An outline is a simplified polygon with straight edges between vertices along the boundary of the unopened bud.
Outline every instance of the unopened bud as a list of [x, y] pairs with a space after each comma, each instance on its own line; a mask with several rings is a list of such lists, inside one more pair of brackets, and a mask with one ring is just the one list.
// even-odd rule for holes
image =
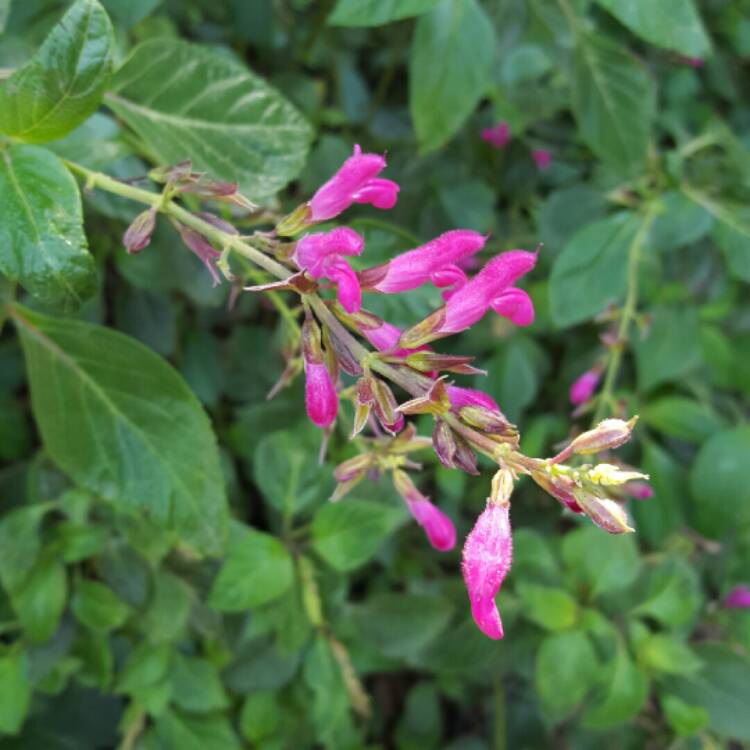
[[454, 432], [446, 422], [436, 418], [432, 437], [433, 447], [438, 458], [442, 464], [448, 468], [456, 468], [454, 457], [457, 450], [455, 436]]
[[337, 482], [347, 482], [360, 475], [363, 477], [372, 464], [373, 458], [371, 454], [360, 454], [339, 464], [334, 470], [334, 476]]
[[619, 419], [607, 419], [602, 421], [593, 429], [583, 433], [573, 440], [569, 447], [569, 451], [581, 455], [588, 455], [598, 453], [605, 450], [617, 448], [625, 443], [630, 439], [637, 417], [626, 422]]
[[553, 475], [543, 470], [532, 472], [532, 478], [543, 490], [566, 506], [568, 509], [578, 514], [584, 513], [573, 494], [573, 490], [576, 488], [575, 482], [569, 477], [558, 475]]
[[488, 502], [495, 505], [508, 505], [514, 486], [515, 478], [512, 472], [507, 469], [501, 469], [493, 476], [491, 488], [491, 493]]
[[451, 405], [442, 379], [438, 379], [432, 383], [429, 389], [424, 395], [406, 402], [398, 406], [397, 410], [404, 414], [428, 414], [439, 415], [444, 414], [449, 411]]
[[139, 214], [135, 218], [127, 229], [123, 237], [123, 243], [128, 254], [135, 254], [139, 252], [149, 244], [156, 225], [156, 209], [151, 208]]
[[648, 480], [649, 476], [636, 471], [628, 471], [624, 470], [618, 466], [610, 464], [598, 464], [587, 472], [587, 478], [593, 483], [606, 486], [613, 486], [621, 485], [634, 480]]
[[157, 167], [148, 172], [148, 176], [153, 182], [162, 183], [180, 183], [193, 180], [197, 180], [201, 175], [192, 171], [192, 164], [190, 160], [186, 160], [177, 164]]
[[447, 355], [429, 351], [420, 351], [409, 355], [405, 359], [399, 358], [399, 361], [404, 362], [412, 368], [420, 372], [427, 372], [442, 371], [460, 374], [484, 374], [484, 372], [470, 365], [470, 362], [475, 358], [468, 356]]
[[427, 343], [441, 337], [441, 334], [436, 333], [441, 327], [445, 319], [445, 306], [443, 306], [412, 327], [403, 332], [399, 340], [398, 345], [403, 348], [412, 349]]
[[516, 426], [511, 424], [503, 414], [497, 411], [478, 406], [466, 406], [459, 409], [459, 415], [464, 422], [468, 425], [479, 429], [489, 434], [494, 434], [508, 436], [516, 436], [518, 433]]
[[618, 503], [611, 499], [598, 497], [580, 488], [575, 488], [573, 492], [576, 500], [584, 512], [592, 521], [595, 525], [611, 534], [620, 534], [635, 531], [629, 524], [626, 512]]
[[397, 412], [398, 403], [390, 387], [381, 380], [375, 378], [371, 378], [371, 385], [374, 401], [373, 406], [377, 417], [384, 429], [394, 435], [403, 427], [404, 419], [403, 415]]
[[309, 224], [309, 208], [307, 204], [301, 204], [278, 223], [275, 229], [276, 234], [280, 236], [290, 237], [298, 234], [306, 228]]
[[477, 462], [476, 454], [467, 441], [459, 435], [455, 435], [456, 449], [454, 456], [454, 460], [456, 467], [471, 475], [478, 475]]
[[301, 343], [304, 360], [308, 363], [321, 364], [325, 363], [325, 357], [323, 351], [321, 340], [321, 331], [316, 321], [309, 314], [303, 323], [301, 331]]

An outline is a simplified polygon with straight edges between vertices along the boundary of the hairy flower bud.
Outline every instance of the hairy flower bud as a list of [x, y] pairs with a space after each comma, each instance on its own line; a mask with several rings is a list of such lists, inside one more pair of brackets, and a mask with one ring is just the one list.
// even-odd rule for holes
[[451, 520], [426, 497], [422, 495], [405, 472], [397, 469], [393, 473], [394, 487], [404, 500], [411, 515], [424, 530], [430, 544], [436, 549], [444, 552], [454, 548], [456, 535], [455, 528]]
[[372, 377], [371, 386], [374, 399], [373, 406], [374, 410], [379, 422], [385, 430], [392, 434], [398, 433], [403, 427], [405, 422], [403, 414], [397, 412], [398, 403], [390, 387], [381, 380]]
[[127, 229], [123, 237], [123, 243], [128, 254], [135, 254], [139, 252], [149, 244], [156, 225], [156, 209], [150, 208], [136, 216]]
[[301, 341], [305, 375], [305, 398], [307, 414], [311, 421], [318, 427], [326, 428], [334, 421], [338, 410], [338, 399], [334, 383], [327, 365], [325, 354], [322, 347], [320, 329], [312, 317], [308, 317], [303, 325], [301, 335]]
[[619, 534], [635, 531], [630, 527], [626, 511], [615, 501], [608, 498], [601, 498], [581, 488], [573, 488], [573, 494], [578, 504], [595, 525], [611, 534]]
[[588, 370], [578, 377], [571, 386], [569, 392], [569, 399], [572, 404], [577, 406], [589, 400], [593, 394], [599, 382], [601, 375], [601, 368], [593, 368]]
[[532, 478], [538, 486], [550, 495], [559, 501], [570, 510], [578, 514], [582, 514], [584, 512], [574, 496], [573, 491], [576, 486], [574, 481], [570, 478], [565, 476], [551, 474], [545, 469], [532, 472]]
[[582, 455], [589, 455], [598, 453], [602, 451], [616, 448], [624, 444], [630, 439], [637, 416], [628, 421], [617, 419], [606, 419], [601, 422], [593, 429], [583, 433], [574, 439], [566, 451]]

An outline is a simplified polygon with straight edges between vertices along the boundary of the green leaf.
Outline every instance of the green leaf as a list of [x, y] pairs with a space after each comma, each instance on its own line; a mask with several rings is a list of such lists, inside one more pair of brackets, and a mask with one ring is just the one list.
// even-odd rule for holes
[[285, 712], [272, 692], [258, 691], [247, 696], [241, 710], [239, 722], [242, 735], [251, 742], [260, 743], [263, 739], [273, 736], [284, 719]]
[[631, 535], [610, 535], [594, 527], [585, 527], [569, 533], [563, 539], [562, 551], [563, 559], [574, 576], [584, 582], [590, 587], [592, 596], [618, 591], [629, 586], [639, 576], [640, 562], [636, 545]]
[[0, 522], [0, 576], [0, 581], [9, 593], [22, 585], [24, 579], [35, 563], [40, 546], [39, 526], [44, 515], [51, 509], [48, 504], [35, 504], [35, 505], [18, 508], [7, 513]]
[[648, 402], [642, 409], [640, 413], [645, 422], [651, 427], [669, 436], [696, 443], [702, 443], [722, 427], [722, 421], [709, 406], [683, 396], [665, 396]]
[[649, 234], [648, 245], [649, 250], [659, 252], [666, 252], [683, 247], [697, 241], [706, 235], [711, 229], [714, 223], [713, 216], [703, 207], [697, 204], [681, 191], [669, 191], [661, 196], [658, 201], [659, 211], [654, 221]]
[[680, 736], [689, 736], [698, 733], [708, 726], [710, 719], [708, 712], [705, 708], [689, 704], [673, 695], [665, 695], [659, 700], [666, 719], [672, 729]]
[[75, 590], [72, 600], [72, 610], [78, 620], [87, 627], [96, 632], [108, 632], [122, 625], [129, 615], [129, 607], [122, 601], [105, 585], [95, 581], [81, 579], [76, 582]]
[[649, 683], [647, 677], [636, 667], [623, 643], [619, 643], [613, 660], [604, 667], [601, 681], [602, 689], [600, 696], [587, 706], [582, 717], [582, 722], [585, 727], [593, 729], [606, 729], [618, 725], [639, 713], [648, 695]]
[[15, 734], [19, 731], [26, 717], [29, 708], [32, 690], [28, 672], [27, 657], [25, 652], [19, 651], [0, 656], [0, 733]]
[[161, 569], [154, 574], [153, 591], [148, 607], [139, 621], [142, 629], [148, 640], [153, 643], [161, 643], [175, 640], [181, 635], [190, 613], [192, 602], [191, 591], [188, 585], [181, 578]]
[[172, 663], [170, 674], [170, 678], [172, 682], [172, 700], [176, 706], [187, 711], [203, 713], [221, 710], [227, 707], [229, 703], [217, 670], [212, 664], [204, 659], [175, 654]]
[[288, 552], [279, 540], [272, 536], [234, 523], [227, 548], [227, 557], [213, 583], [208, 601], [210, 606], [219, 611], [234, 612], [263, 604], [281, 596], [292, 584], [294, 574], [292, 560]]
[[514, 336], [501, 351], [496, 354], [487, 365], [489, 376], [482, 379], [482, 387], [499, 402], [503, 404], [505, 413], [511, 421], [518, 421], [526, 407], [533, 402], [539, 387], [539, 378], [535, 367], [533, 346], [529, 340], [519, 336]]
[[661, 673], [669, 674], [692, 675], [700, 670], [702, 662], [688, 645], [675, 637], [663, 633], [649, 634], [649, 635], [639, 640], [636, 646], [637, 659], [645, 668]]
[[49, 639], [57, 628], [64, 609], [67, 597], [67, 578], [65, 568], [58, 560], [44, 555], [35, 564], [21, 586], [11, 593], [11, 602], [26, 635], [32, 643], [43, 643]]
[[654, 310], [652, 321], [644, 337], [634, 343], [639, 388], [646, 391], [666, 382], [677, 381], [698, 366], [701, 360], [698, 327], [698, 318], [696, 310], [691, 307], [662, 307]]
[[134, 649], [129, 655], [123, 667], [118, 679], [115, 691], [128, 694], [135, 695], [164, 681], [169, 669], [171, 652], [170, 647], [165, 645], [155, 646], [148, 644], [142, 644]]
[[310, 127], [294, 107], [264, 81], [230, 57], [205, 47], [162, 38], [142, 43], [136, 48], [116, 75], [105, 102], [138, 134], [156, 163], [171, 164], [190, 158], [195, 169], [208, 172], [217, 179], [235, 181], [249, 198], [260, 201], [273, 195], [298, 175], [305, 161], [311, 137]]
[[438, 0], [338, 0], [327, 20], [328, 25], [353, 27], [376, 26], [394, 21], [419, 15], [430, 10], [437, 4]]
[[701, 448], [690, 470], [691, 517], [695, 528], [702, 534], [714, 539], [719, 539], [732, 529], [741, 528], [750, 521], [750, 483], [747, 478], [748, 460], [750, 453], [750, 427], [740, 427], [715, 434]]
[[711, 52], [711, 44], [699, 14], [692, 0], [629, 0], [625, 2], [618, 0], [597, 0], [599, 4], [606, 9], [634, 33], [646, 41], [691, 57], [703, 57]]
[[750, 282], [750, 211], [743, 209], [733, 212], [729, 209], [725, 209], [726, 213], [722, 214], [724, 218], [716, 224], [712, 234], [714, 239], [725, 257], [727, 265], [732, 276], [743, 281]]
[[680, 557], [675, 557], [662, 563], [650, 571], [645, 599], [632, 611], [636, 614], [647, 616], [668, 627], [679, 628], [685, 626], [693, 620], [702, 602], [700, 584], [696, 572], [686, 560]]
[[433, 10], [418, 19], [412, 44], [409, 66], [409, 105], [421, 153], [427, 153], [445, 144], [456, 132], [472, 112], [487, 88], [495, 50], [495, 35], [492, 23], [477, 0], [441, 0]]
[[11, 8], [11, 0], [0, 0], [0, 33], [4, 32], [8, 18]]
[[325, 505], [315, 513], [312, 528], [312, 545], [316, 552], [332, 567], [341, 571], [353, 570], [368, 561], [377, 551], [383, 541], [400, 523], [404, 517], [404, 509], [388, 506], [384, 504], [347, 497], [338, 503]]
[[22, 340], [31, 387], [32, 405], [46, 450], [54, 461], [81, 486], [125, 508], [140, 511], [174, 531], [200, 554], [215, 554], [221, 550], [227, 524], [227, 506], [215, 438], [205, 413], [176, 371], [158, 355], [116, 331], [78, 321], [51, 318], [15, 306], [12, 314]]
[[703, 707], [709, 713], [709, 728], [722, 736], [746, 741], [750, 740], [750, 714], [747, 710], [747, 696], [750, 692], [750, 660], [724, 645], [714, 644], [707, 644], [696, 648], [696, 652], [703, 663], [703, 668], [700, 673], [689, 679], [683, 678], [669, 682], [670, 692], [689, 704]]
[[159, 717], [155, 724], [155, 732], [161, 743], [162, 748], [178, 748], [182, 750], [241, 750], [241, 745], [228, 719], [222, 715], [208, 716], [197, 716], [182, 715], [169, 711]]
[[563, 589], [549, 586], [527, 583], [520, 583], [516, 590], [522, 602], [522, 613], [524, 617], [548, 630], [555, 631], [568, 629], [575, 624], [578, 612], [576, 601]]
[[550, 635], [542, 641], [537, 654], [535, 672], [535, 680], [536, 690], [543, 708], [555, 718], [561, 718], [571, 711], [583, 698], [595, 682], [599, 667], [595, 651], [588, 637], [581, 631], [573, 631]]
[[75, 128], [97, 109], [112, 72], [114, 47], [113, 31], [108, 16], [97, 0], [77, 0], [51, 32], [35, 56], [21, 68], [15, 71], [0, 89], [0, 132], [30, 143], [41, 143], [59, 138]]
[[0, 272], [13, 280], [20, 282], [30, 293], [49, 304], [75, 308], [96, 290], [96, 274], [94, 260], [88, 251], [83, 226], [81, 202], [76, 182], [58, 158], [48, 151], [39, 147], [18, 145], [0, 149], [0, 201], [3, 207], [3, 220], [0, 224]]
[[629, 248], [638, 229], [638, 218], [626, 212], [619, 212], [584, 227], [574, 234], [554, 261], [549, 282], [550, 307], [554, 323], [561, 328], [582, 322], [597, 315], [612, 301], [618, 301], [625, 291]]
[[572, 74], [572, 107], [582, 137], [596, 155], [624, 173], [630, 174], [640, 170], [646, 159], [655, 107], [655, 99], [653, 83], [645, 67], [618, 45], [605, 37], [594, 35], [581, 36], [576, 46]]
[[[407, 659], [436, 638], [446, 627], [453, 613], [454, 609], [449, 601], [441, 597], [421, 594], [397, 594], [383, 593], [369, 597], [364, 604], [356, 607], [353, 613], [353, 620], [357, 629], [364, 637], [366, 641], [376, 647], [387, 656], [399, 659]], [[398, 637], [394, 637], [394, 633], [398, 633]]]

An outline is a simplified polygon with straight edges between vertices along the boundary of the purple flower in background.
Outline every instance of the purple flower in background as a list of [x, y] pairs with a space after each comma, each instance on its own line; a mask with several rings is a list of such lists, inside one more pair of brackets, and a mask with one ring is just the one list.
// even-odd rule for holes
[[571, 403], [577, 406], [589, 400], [593, 394], [600, 380], [601, 372], [600, 368], [593, 368], [588, 370], [581, 375], [574, 381], [569, 390], [569, 398]]
[[512, 554], [512, 542], [508, 503], [502, 505], [490, 503], [478, 518], [464, 545], [462, 571], [470, 601], [473, 618], [477, 626], [484, 634], [493, 639], [503, 638], [503, 627], [499, 612], [495, 602], [495, 598], [511, 566]]
[[344, 309], [349, 313], [358, 311], [361, 306], [361, 292], [357, 276], [343, 256], [360, 255], [364, 246], [364, 240], [358, 233], [347, 227], [340, 227], [327, 232], [309, 234], [302, 237], [297, 243], [292, 258], [299, 268], [306, 271], [315, 279], [327, 278], [337, 284], [337, 298]]
[[538, 149], [531, 152], [532, 157], [537, 167], [540, 171], [544, 171], [550, 166], [552, 158], [551, 152], [545, 149]]
[[502, 149], [509, 141], [511, 136], [510, 131], [510, 125], [506, 122], [502, 121], [490, 128], [481, 129], [480, 136], [483, 141], [487, 142], [497, 149]]
[[412, 516], [423, 529], [432, 547], [440, 551], [447, 551], [455, 547], [456, 533], [455, 528], [450, 518], [444, 513], [427, 498], [421, 496], [406, 500], [407, 507]]
[[385, 157], [376, 154], [362, 153], [360, 146], [355, 144], [353, 155], [347, 159], [335, 174], [323, 185], [318, 189], [308, 204], [309, 213], [308, 220], [312, 222], [325, 221], [338, 215], [354, 203], [370, 204], [380, 209], [390, 209], [395, 205], [399, 188], [398, 184], [390, 180], [376, 177], [386, 166]]
[[744, 585], [738, 585], [731, 590], [724, 598], [722, 601], [722, 606], [726, 608], [734, 608], [743, 609], [750, 608], [750, 588]]

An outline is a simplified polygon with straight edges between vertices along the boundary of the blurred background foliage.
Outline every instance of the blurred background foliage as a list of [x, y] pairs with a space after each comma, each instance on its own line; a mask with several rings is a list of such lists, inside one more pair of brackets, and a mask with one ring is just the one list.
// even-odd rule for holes
[[[282, 94], [306, 120], [279, 98], [278, 144], [290, 157], [265, 173], [241, 173], [243, 187], [274, 211], [291, 210], [332, 174], [354, 145], [388, 154], [388, 176], [403, 186], [396, 209], [386, 214], [365, 207], [351, 212], [350, 225], [365, 234], [368, 267], [453, 226], [490, 233], [486, 253], [545, 243], [529, 285], [538, 314], [533, 327], [517, 331], [493, 316], [443, 348], [472, 355], [490, 373], [477, 381], [520, 426], [525, 452], [541, 457], [594, 418], [591, 409], [571, 418], [567, 389], [581, 372], [608, 353], [599, 338], [631, 299], [629, 336], [613, 382], [598, 402], [599, 415], [640, 413], [642, 422], [623, 457], [651, 475], [654, 498], [630, 503], [638, 533], [615, 539], [565, 513], [528, 481], [513, 494], [515, 560], [499, 598], [507, 637], [489, 642], [472, 625], [459, 569], [459, 550], [441, 556], [427, 545], [387, 482], [366, 482], [338, 506], [327, 505], [333, 465], [353, 454], [343, 432], [333, 437], [323, 466], [317, 464], [320, 436], [304, 419], [300, 383], [264, 400], [282, 370], [289, 331], [265, 298], [246, 295], [229, 311], [226, 285], [212, 288], [210, 277], [164, 225], [143, 254], [126, 256], [120, 238], [138, 207], [99, 192], [85, 195], [86, 231], [100, 273], [98, 291], [76, 316], [119, 329], [174, 364], [208, 412], [218, 436], [223, 471], [234, 518], [223, 560], [199, 561], [151, 522], [98, 501], [44, 452], [33, 423], [19, 336], [7, 326], [0, 340], [0, 728], [0, 748], [95, 749], [357, 748], [480, 750], [492, 748], [706, 748], [750, 745], [750, 612], [721, 607], [732, 586], [750, 582], [750, 428], [747, 423], [750, 388], [750, 115], [747, 68], [750, 51], [750, 4], [744, 0], [321, 0], [102, 0], [113, 22], [119, 63], [140, 43], [143, 66], [162, 53], [176, 66], [192, 61], [249, 68]], [[182, 155], [224, 179], [219, 157], [190, 151], [188, 132], [148, 132], [126, 104], [140, 93], [117, 75], [101, 110], [49, 148], [61, 156], [120, 177], [143, 175], [150, 161]], [[0, 0], [0, 66], [16, 68], [34, 53], [68, 4], [47, 0]], [[488, 492], [489, 465], [478, 479], [447, 470], [428, 454], [418, 483], [467, 533]], [[435, 289], [367, 299], [366, 306], [395, 324], [411, 324], [438, 304]], [[478, 135], [501, 120], [510, 124], [511, 141], [497, 150]], [[531, 151], [550, 151], [550, 167], [537, 169]], [[203, 45], [201, 50], [171, 47], [178, 38]], [[202, 63], [185, 86], [201, 86]], [[235, 147], [230, 128], [223, 136], [230, 157]]]

